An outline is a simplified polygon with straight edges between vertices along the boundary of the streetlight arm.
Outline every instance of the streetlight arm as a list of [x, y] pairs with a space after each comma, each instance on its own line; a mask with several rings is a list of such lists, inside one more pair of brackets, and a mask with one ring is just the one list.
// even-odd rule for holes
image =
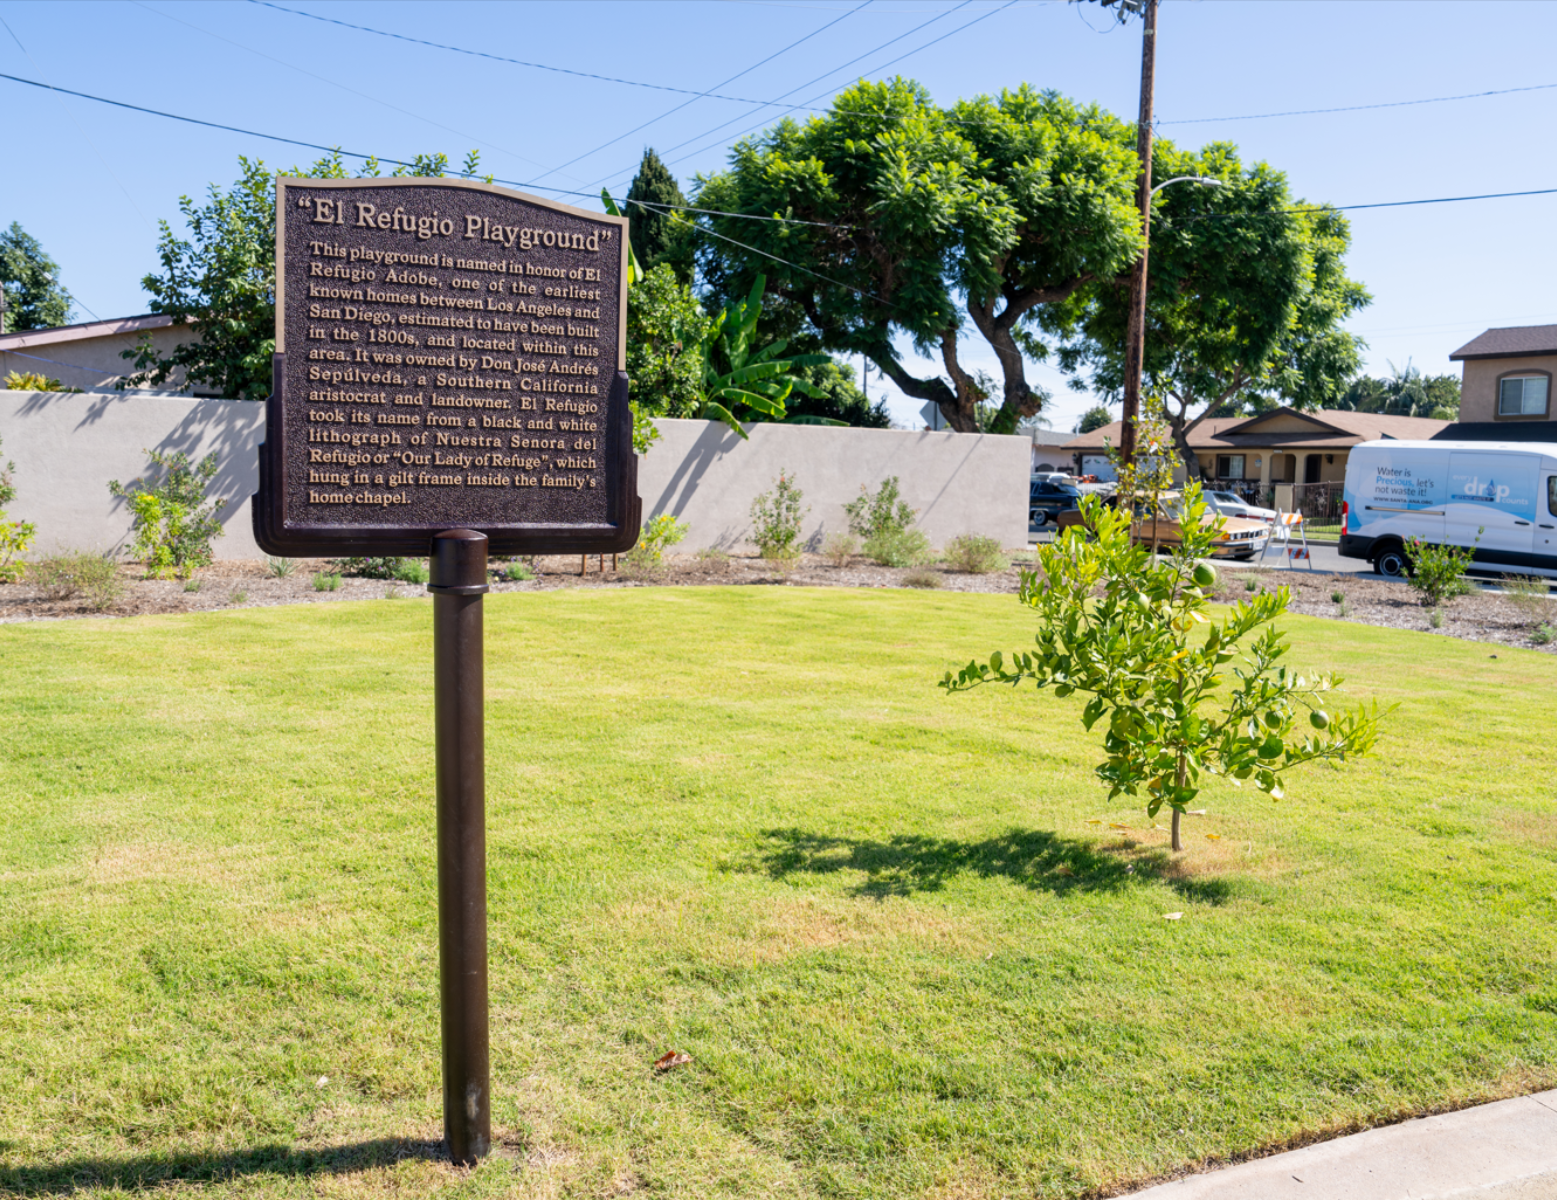
[[1155, 186], [1150, 193], [1154, 196], [1159, 191], [1172, 184], [1180, 182], [1193, 182], [1208, 186], [1220, 187], [1225, 186], [1223, 181], [1215, 178], [1198, 176], [1181, 176], [1171, 178]]

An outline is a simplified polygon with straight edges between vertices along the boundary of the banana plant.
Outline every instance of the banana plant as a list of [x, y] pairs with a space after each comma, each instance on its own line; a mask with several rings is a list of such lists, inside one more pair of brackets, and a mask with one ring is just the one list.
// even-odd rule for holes
[[[636, 257], [629, 239], [628, 244], [628, 286], [631, 287], [644, 278], [644, 272]], [[617, 217], [626, 217], [606, 189], [602, 189], [601, 195], [604, 206], [608, 214]]]
[[824, 364], [830, 360], [823, 353], [782, 357], [786, 342], [778, 341], [756, 350], [752, 345], [762, 310], [765, 276], [759, 273], [747, 298], [717, 315], [701, 344], [704, 376], [704, 400], [700, 416], [704, 419], [722, 421], [743, 439], [748, 436], [736, 414], [744, 410], [779, 422], [838, 425], [847, 423], [819, 417], [787, 417], [786, 402], [795, 390], [812, 397], [822, 394], [808, 382], [792, 372], [799, 367]]

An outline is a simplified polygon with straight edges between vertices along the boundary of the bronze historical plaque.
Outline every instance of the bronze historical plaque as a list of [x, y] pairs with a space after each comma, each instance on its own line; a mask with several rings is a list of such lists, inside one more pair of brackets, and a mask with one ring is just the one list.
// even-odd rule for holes
[[415, 178], [339, 180], [281, 177], [277, 182], [277, 311], [274, 373], [254, 516], [256, 539], [271, 554], [426, 554], [433, 534], [458, 527], [482, 531], [495, 553], [610, 552], [629, 548], [636, 539], [640, 515], [625, 363], [627, 222], [477, 182]]

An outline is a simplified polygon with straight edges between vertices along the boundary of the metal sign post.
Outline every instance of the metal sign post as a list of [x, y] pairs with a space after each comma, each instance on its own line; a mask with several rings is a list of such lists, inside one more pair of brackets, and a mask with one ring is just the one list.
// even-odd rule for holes
[[485, 850], [483, 596], [487, 591], [487, 537], [477, 531], [458, 529], [439, 533], [433, 540], [429, 589], [434, 595], [434, 652], [437, 850], [443, 1105], [446, 1138], [452, 1162], [469, 1166], [489, 1152], [491, 1139], [488, 1007], [488, 970]]

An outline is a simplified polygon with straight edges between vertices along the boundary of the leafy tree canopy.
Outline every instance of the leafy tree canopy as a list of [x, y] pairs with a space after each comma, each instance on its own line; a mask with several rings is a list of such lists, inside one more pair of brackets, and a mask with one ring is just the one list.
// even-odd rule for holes
[[[1199, 462], [1188, 446], [1188, 435], [1205, 417], [1286, 406], [1312, 410], [1334, 403], [1360, 367], [1363, 342], [1340, 326], [1371, 301], [1366, 289], [1345, 275], [1344, 257], [1350, 243], [1349, 223], [1338, 213], [1293, 201], [1283, 176], [1262, 163], [1245, 170], [1231, 145], [1212, 144], [1195, 156], [1169, 151], [1153, 165], [1155, 175], [1197, 175], [1221, 180], [1220, 188], [1183, 183], [1158, 194], [1175, 202], [1154, 207], [1143, 373], [1144, 390], [1161, 402], [1179, 454], [1194, 477], [1199, 475]], [[1124, 281], [1108, 281], [1067, 305], [1048, 309], [1041, 324], [1063, 341], [1058, 356], [1061, 369], [1089, 374], [1091, 389], [1111, 398], [1122, 394], [1129, 287]]]
[[1111, 423], [1112, 417], [1108, 408], [1102, 405], [1097, 405], [1085, 411], [1074, 430], [1078, 434], [1085, 434], [1104, 427]]
[[0, 332], [14, 332], [59, 327], [71, 321], [72, 297], [58, 282], [59, 267], [43, 250], [41, 244], [14, 221], [8, 229], [0, 233], [0, 285], [3, 289], [5, 303], [4, 312], [0, 314]]
[[651, 147], [644, 152], [639, 169], [626, 194], [632, 248], [645, 272], [663, 262], [671, 265], [682, 284], [691, 282], [693, 263], [688, 233], [692, 230], [683, 213], [674, 210], [686, 206], [687, 201], [678, 183]]
[[[169, 382], [181, 369], [188, 384], [206, 384], [227, 397], [260, 400], [271, 393], [275, 313], [275, 174], [334, 179], [348, 175], [338, 152], [321, 159], [308, 168], [274, 172], [261, 161], [239, 156], [240, 177], [227, 191], [212, 183], [203, 207], [186, 195], [178, 203], [192, 236], [179, 239], [167, 221], [160, 222], [161, 274], [148, 274], [141, 284], [152, 297], [151, 309], [198, 335], [199, 340], [179, 345], [166, 357], [158, 353], [148, 336], [123, 356], [133, 360], [135, 370], [121, 379], [119, 387], [156, 386]], [[446, 155], [417, 155], [410, 167], [397, 167], [394, 176], [442, 177], [449, 172]], [[474, 150], [466, 157], [462, 177], [476, 176], [479, 157]], [[358, 177], [380, 176], [379, 161], [368, 159]]]
[[[937, 402], [952, 429], [978, 430], [981, 381], [961, 361], [959, 338], [982, 337], [994, 351], [1000, 371], [987, 428], [1005, 433], [1042, 407], [1043, 395], [1025, 379], [1025, 360], [1045, 357], [1054, 339], [1075, 343], [1080, 329], [1100, 340], [1143, 242], [1134, 194], [1138, 169], [1134, 127], [1101, 109], [1027, 87], [937, 108], [919, 84], [900, 80], [860, 84], [839, 96], [828, 113], [801, 124], [787, 120], [733, 149], [729, 170], [698, 181], [699, 207], [791, 219], [775, 222], [702, 215], [699, 253], [705, 281], [716, 294], [737, 294], [759, 270], [770, 273], [773, 312], [818, 334], [825, 349], [867, 354], [907, 395]], [[1238, 338], [1251, 343], [1243, 358], [1269, 357], [1279, 334], [1290, 327], [1306, 274], [1316, 260], [1304, 229], [1325, 224], [1293, 214], [1283, 176], [1263, 165], [1245, 171], [1226, 144], [1189, 154], [1162, 140], [1155, 154], [1154, 179], [1201, 173], [1225, 180], [1223, 188], [1180, 186], [1158, 194], [1151, 257], [1154, 296], [1221, 311], [1214, 328], [1227, 328], [1226, 306], [1238, 310]], [[892, 343], [900, 333], [943, 367], [939, 374], [918, 379], [899, 360]]]
[[626, 369], [636, 410], [649, 417], [691, 418], [697, 415], [703, 401], [701, 344], [712, 323], [689, 286], [679, 281], [670, 265], [661, 263], [649, 270], [629, 292]]
[[[709, 236], [699, 248], [705, 280], [718, 293], [736, 292], [761, 269], [769, 272], [776, 305], [817, 333], [826, 349], [866, 354], [910, 397], [937, 402], [952, 429], [976, 431], [981, 387], [960, 359], [959, 334], [980, 335], [995, 349], [1002, 375], [994, 429], [1006, 432], [1041, 406], [1042, 396], [1026, 382], [1018, 330], [1039, 306], [1066, 299], [1088, 283], [1126, 271], [1142, 244], [1132, 198], [1136, 166], [1131, 128], [1104, 112], [1026, 87], [938, 109], [920, 84], [899, 79], [858, 85], [839, 95], [829, 113], [801, 124], [787, 120], [733, 149], [730, 170], [699, 182], [697, 201], [704, 208], [797, 219], [813, 225], [700, 216]], [[944, 373], [916, 378], [898, 358], [892, 339], [901, 332], [923, 354], [940, 359]]]
[[1460, 379], [1452, 374], [1426, 376], [1409, 361], [1403, 370], [1390, 363], [1391, 376], [1387, 379], [1365, 376], [1355, 379], [1333, 406], [1353, 411], [1425, 417], [1443, 420], [1458, 420], [1460, 400]]

